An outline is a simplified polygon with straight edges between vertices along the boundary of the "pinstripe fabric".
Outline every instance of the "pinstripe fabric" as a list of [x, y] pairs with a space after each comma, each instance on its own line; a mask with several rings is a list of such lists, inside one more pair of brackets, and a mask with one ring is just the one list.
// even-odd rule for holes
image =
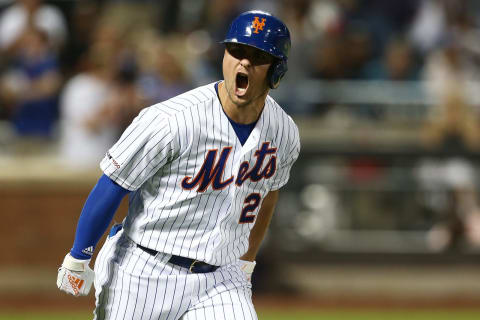
[[[223, 319], [246, 320], [257, 319], [251, 298], [251, 286], [240, 266], [239, 257], [247, 251], [249, 234], [263, 198], [269, 191], [279, 189], [288, 181], [290, 169], [299, 154], [299, 139], [297, 127], [272, 98], [267, 97], [263, 112], [243, 147], [222, 108], [214, 88], [214, 83], [191, 91], [143, 110], [126, 130], [118, 141], [107, 153], [100, 165], [104, 173], [121, 186], [132, 191], [129, 198], [129, 209], [122, 231], [106, 241], [95, 262], [95, 277], [96, 300], [95, 319], [185, 319]], [[220, 266], [214, 273], [192, 274], [187, 269], [167, 263], [172, 254], [187, 257]], [[161, 253], [154, 257], [138, 248], [137, 243]]]
[[191, 274], [186, 269], [166, 263], [170, 255], [166, 254], [159, 254], [155, 257], [148, 254], [140, 249], [120, 231], [116, 236], [108, 239], [97, 257], [95, 268], [96, 308], [94, 312], [95, 320], [113, 319], [118, 320], [157, 319], [161, 320], [178, 319], [234, 319], [239, 320], [246, 319], [257, 319], [251, 298], [251, 285], [237, 263], [230, 264], [219, 268], [215, 272], [203, 274]]
[[[215, 91], [214, 84], [209, 84], [143, 110], [127, 129], [119, 140], [109, 151], [100, 166], [106, 175], [123, 187], [136, 192], [131, 195], [128, 215], [124, 224], [125, 231], [134, 242], [157, 251], [197, 259], [215, 265], [225, 265], [235, 261], [248, 249], [248, 235], [254, 223], [239, 223], [242, 212], [251, 203], [245, 200], [253, 193], [258, 194], [260, 201], [269, 191], [279, 189], [288, 181], [290, 169], [299, 154], [299, 138], [297, 128], [291, 119], [271, 97], [267, 97], [264, 109], [256, 125], [245, 144], [241, 145], [222, 108]], [[225, 160], [225, 166], [219, 174], [218, 182], [233, 181], [218, 190], [214, 189], [215, 183], [210, 183], [204, 191], [198, 186], [188, 189], [182, 187], [182, 181], [187, 178], [191, 180], [202, 170], [209, 151], [216, 150], [214, 165], [220, 161], [220, 155], [230, 150]], [[264, 169], [269, 161], [275, 160], [275, 172], [271, 177], [258, 179], [246, 179], [240, 186], [235, 183], [242, 163], [247, 162], [252, 171], [258, 159], [256, 155], [265, 143], [275, 152], [267, 154], [258, 172]], [[254, 218], [260, 206], [258, 204], [248, 215]]]

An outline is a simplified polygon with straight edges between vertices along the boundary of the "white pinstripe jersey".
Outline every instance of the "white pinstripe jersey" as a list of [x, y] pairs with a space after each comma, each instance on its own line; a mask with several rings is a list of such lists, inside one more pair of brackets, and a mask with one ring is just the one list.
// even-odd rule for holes
[[293, 121], [269, 95], [259, 119], [243, 147], [221, 106], [213, 83], [195, 89], [141, 111], [114, 146], [109, 150], [100, 165], [105, 174], [121, 186], [135, 192], [130, 195], [128, 213], [124, 223], [125, 232], [137, 244], [162, 252], [197, 259], [215, 265], [222, 265], [233, 262], [248, 250], [248, 237], [262, 200], [269, 191], [278, 189], [288, 182], [290, 169], [298, 156], [300, 147], [298, 130]]

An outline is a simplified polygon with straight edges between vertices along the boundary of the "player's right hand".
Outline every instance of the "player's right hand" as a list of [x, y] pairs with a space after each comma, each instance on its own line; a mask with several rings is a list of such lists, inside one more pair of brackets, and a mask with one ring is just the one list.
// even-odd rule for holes
[[252, 274], [254, 270], [256, 263], [257, 262], [253, 261], [239, 260], [239, 265], [240, 269], [244, 272], [248, 281], [251, 281]]
[[75, 296], [83, 296], [88, 295], [94, 279], [94, 271], [89, 266], [90, 259], [86, 260], [77, 259], [73, 257], [68, 253], [65, 257], [61, 267], [59, 268], [57, 278], [57, 287], [62, 291]]

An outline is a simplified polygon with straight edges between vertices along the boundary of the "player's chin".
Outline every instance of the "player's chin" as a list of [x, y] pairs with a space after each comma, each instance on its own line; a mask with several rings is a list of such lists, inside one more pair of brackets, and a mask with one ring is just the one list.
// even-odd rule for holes
[[250, 99], [246, 99], [245, 97], [239, 97], [235, 96], [232, 102], [239, 107], [244, 106], [250, 103]]

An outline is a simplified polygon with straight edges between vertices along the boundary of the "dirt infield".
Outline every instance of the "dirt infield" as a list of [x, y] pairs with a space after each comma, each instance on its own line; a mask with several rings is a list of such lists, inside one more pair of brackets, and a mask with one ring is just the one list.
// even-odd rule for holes
[[[480, 310], [480, 297], [467, 299], [463, 298], [437, 299], [404, 299], [400, 300], [377, 296], [378, 297], [320, 297], [279, 295], [270, 294], [266, 295], [254, 295], [254, 303], [257, 308], [283, 310], [293, 310], [297, 309], [306, 310], [347, 309], [431, 309], [473, 309]], [[35, 311], [85, 311], [92, 310], [94, 305], [94, 297], [92, 293], [87, 297], [76, 298], [59, 292], [50, 294], [18, 294], [12, 295], [4, 294], [0, 295], [0, 311], [24, 311], [28, 310]]]

